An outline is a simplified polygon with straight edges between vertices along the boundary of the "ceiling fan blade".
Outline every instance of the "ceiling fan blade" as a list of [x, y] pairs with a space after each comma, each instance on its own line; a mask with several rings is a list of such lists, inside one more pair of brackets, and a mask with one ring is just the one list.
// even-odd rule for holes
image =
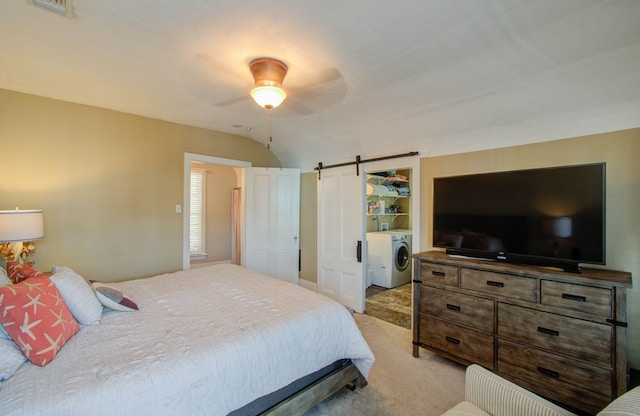
[[197, 54], [193, 56], [196, 58], [195, 63], [200, 76], [208, 80], [212, 83], [217, 84], [234, 87], [239, 87], [246, 84], [245, 83], [246, 74], [244, 72], [244, 68], [240, 68], [218, 60], [213, 58], [206, 54]]
[[214, 104], [214, 106], [219, 107], [224, 107], [234, 105], [242, 102], [250, 98], [249, 94], [246, 96], [241, 96], [230, 99]]
[[247, 92], [246, 96], [242, 95], [242, 90], [246, 89], [246, 74], [241, 74], [242, 71], [226, 63], [212, 58], [207, 54], [195, 54], [185, 67], [185, 71], [182, 75], [182, 79], [185, 87], [191, 94], [210, 105], [221, 107], [229, 106], [237, 103], [249, 97]]
[[308, 79], [311, 81], [300, 87], [292, 87], [287, 90], [288, 96], [283, 106], [287, 105], [287, 101], [292, 101], [289, 105], [291, 111], [286, 111], [284, 115], [307, 115], [315, 113], [319, 111], [323, 111], [336, 105], [342, 101], [346, 95], [348, 86], [340, 71], [336, 68], [330, 68], [319, 72]]
[[342, 78], [342, 74], [338, 68], [330, 68], [323, 70], [320, 74], [319, 78], [322, 83], [324, 83], [336, 80]]
[[309, 115], [314, 113], [315, 111], [311, 108], [297, 99], [288, 97], [286, 101], [281, 105], [282, 109], [284, 110], [283, 113], [288, 113], [291, 115]]
[[291, 87], [291, 91], [304, 90], [314, 88], [327, 83], [341, 79], [342, 75], [340, 71], [336, 68], [329, 68], [321, 71], [313, 75], [305, 76], [305, 83], [297, 86], [295, 85]]

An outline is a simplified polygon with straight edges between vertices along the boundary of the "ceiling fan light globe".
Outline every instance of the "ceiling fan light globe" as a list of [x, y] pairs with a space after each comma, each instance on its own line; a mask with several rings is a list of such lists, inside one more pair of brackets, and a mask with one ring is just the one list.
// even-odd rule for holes
[[250, 94], [256, 103], [262, 107], [269, 109], [278, 107], [285, 99], [287, 95], [283, 89], [276, 86], [260, 86], [253, 89]]

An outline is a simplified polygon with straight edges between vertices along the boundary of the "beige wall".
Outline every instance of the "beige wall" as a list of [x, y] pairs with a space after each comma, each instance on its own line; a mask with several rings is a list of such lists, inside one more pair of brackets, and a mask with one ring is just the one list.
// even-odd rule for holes
[[421, 198], [421, 223], [424, 227], [421, 231], [421, 247], [428, 249], [431, 245], [432, 220], [430, 210], [432, 203], [432, 185], [434, 177], [473, 173], [599, 162], [606, 162], [606, 202], [606, 256], [608, 269], [628, 271], [633, 274], [634, 288], [627, 291], [628, 335], [628, 346], [629, 364], [634, 368], [640, 368], [640, 222], [636, 218], [640, 210], [640, 164], [637, 159], [640, 154], [640, 128], [623, 131], [568, 139], [529, 145], [422, 159], [421, 164], [422, 191]]
[[67, 265], [89, 278], [110, 282], [182, 269], [182, 214], [175, 213], [175, 205], [183, 203], [184, 152], [252, 162], [253, 166], [281, 167], [279, 160], [260, 143], [241, 137], [128, 114], [0, 89], [0, 209], [44, 209], [45, 239], [37, 243], [36, 266], [47, 271], [52, 264]]

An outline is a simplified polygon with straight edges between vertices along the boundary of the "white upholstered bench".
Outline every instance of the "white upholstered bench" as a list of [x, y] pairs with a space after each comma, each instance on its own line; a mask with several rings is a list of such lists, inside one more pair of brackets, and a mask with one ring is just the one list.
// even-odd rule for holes
[[[447, 411], [443, 416], [541, 416], [575, 416], [574, 414], [527, 390], [510, 382], [478, 365], [473, 364], [467, 368], [465, 378], [465, 400]], [[640, 415], [640, 387], [636, 387], [615, 400], [599, 413], [598, 416], [631, 416]]]

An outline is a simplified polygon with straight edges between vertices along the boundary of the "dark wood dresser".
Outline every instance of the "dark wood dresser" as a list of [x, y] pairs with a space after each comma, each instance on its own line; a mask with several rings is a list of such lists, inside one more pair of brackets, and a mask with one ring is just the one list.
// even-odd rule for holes
[[594, 414], [627, 389], [626, 329], [627, 323], [625, 288], [632, 287], [631, 273], [596, 269], [582, 269], [581, 273], [569, 273], [548, 268], [451, 257], [439, 250], [414, 255], [413, 306], [413, 353], [417, 358], [422, 347], [463, 364], [477, 363], [536, 393], [574, 409]]

